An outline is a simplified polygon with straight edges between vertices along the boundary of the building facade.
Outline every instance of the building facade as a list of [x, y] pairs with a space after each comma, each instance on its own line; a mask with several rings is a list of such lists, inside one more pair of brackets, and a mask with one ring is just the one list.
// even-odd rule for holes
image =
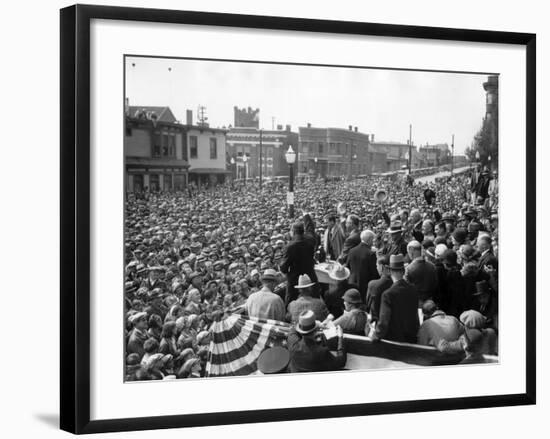
[[187, 186], [188, 170], [187, 153], [185, 145], [185, 130], [183, 126], [172, 122], [160, 122], [145, 116], [133, 117], [127, 116], [125, 123], [124, 147], [125, 163], [125, 187], [127, 192], [162, 191], [175, 191], [182, 190]]
[[450, 164], [451, 162], [451, 151], [448, 144], [444, 143], [431, 145], [427, 144], [419, 147], [419, 154], [421, 158], [423, 166], [421, 167], [435, 167]]
[[484, 121], [485, 127], [487, 131], [489, 139], [489, 151], [492, 157], [492, 161], [491, 166], [495, 166], [498, 161], [498, 121], [499, 117], [498, 110], [498, 75], [491, 75], [483, 85], [484, 89], [486, 92], [486, 113]]
[[227, 134], [227, 148], [229, 160], [233, 177], [237, 179], [250, 178], [256, 178], [260, 176], [260, 166], [263, 178], [268, 178], [288, 175], [288, 165], [285, 158], [285, 154], [291, 145], [295, 151], [298, 146], [298, 134], [291, 131], [291, 128], [288, 124], [284, 130], [280, 124], [276, 130], [267, 130], [251, 127], [232, 127]]
[[360, 175], [367, 175], [380, 170], [382, 157], [370, 148], [370, 140], [369, 135], [358, 131], [358, 127], [338, 128], [327, 128], [313, 127], [309, 124], [299, 128], [299, 145], [297, 161], [298, 176], [339, 177], [345, 176], [349, 178]]
[[379, 153], [386, 155], [385, 172], [398, 171], [408, 167], [409, 163], [409, 150], [412, 156], [411, 167], [414, 169], [422, 167], [422, 163], [415, 145], [413, 144], [410, 148], [408, 141], [405, 143], [390, 141], [382, 141], [374, 142], [374, 134], [371, 137], [371, 149]]
[[214, 128], [204, 126], [184, 125], [185, 140], [189, 165], [189, 182], [198, 186], [212, 186], [224, 182], [227, 176], [232, 172], [227, 168], [226, 139], [227, 130]]

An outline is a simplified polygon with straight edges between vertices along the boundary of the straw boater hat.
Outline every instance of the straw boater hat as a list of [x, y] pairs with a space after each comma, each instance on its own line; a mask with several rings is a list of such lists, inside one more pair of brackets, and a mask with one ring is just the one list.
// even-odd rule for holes
[[319, 323], [316, 321], [315, 314], [312, 310], [305, 310], [300, 313], [297, 326], [296, 324], [296, 331], [302, 334], [308, 334], [314, 331], [319, 327]]
[[316, 282], [312, 282], [310, 278], [307, 274], [304, 274], [299, 276], [298, 283], [295, 287], [297, 289], [302, 289], [310, 287], [316, 284], [314, 283]]
[[266, 269], [263, 273], [261, 277], [261, 280], [266, 280], [277, 281], [278, 275], [277, 277], [277, 272], [273, 269]]
[[331, 279], [340, 281], [343, 280], [347, 279], [350, 275], [350, 270], [346, 267], [345, 267], [340, 264], [336, 264], [334, 267], [328, 274]]

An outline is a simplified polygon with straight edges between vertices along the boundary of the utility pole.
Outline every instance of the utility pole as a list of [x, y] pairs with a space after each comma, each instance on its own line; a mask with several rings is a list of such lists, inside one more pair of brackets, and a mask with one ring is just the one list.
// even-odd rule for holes
[[411, 175], [412, 154], [412, 124], [410, 124], [409, 127], [409, 156], [408, 165], [409, 175]]
[[453, 175], [454, 165], [454, 133], [452, 136], [451, 154], [451, 176]]
[[259, 162], [260, 160], [259, 167], [259, 183], [260, 189], [262, 186], [262, 166], [263, 168], [262, 159], [262, 152], [263, 148], [262, 141], [262, 129], [260, 129], [259, 132]]
[[206, 116], [206, 107], [202, 105], [199, 105], [198, 110], [198, 117], [199, 125], [201, 126], [205, 126], [208, 119]]

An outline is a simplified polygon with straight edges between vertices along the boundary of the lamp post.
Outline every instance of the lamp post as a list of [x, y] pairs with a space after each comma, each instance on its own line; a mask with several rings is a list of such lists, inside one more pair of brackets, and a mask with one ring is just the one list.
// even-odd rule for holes
[[[353, 154], [353, 156], [352, 157], [354, 163], [357, 160], [357, 154]], [[353, 162], [352, 164], [352, 179], [353, 177], [353, 170], [354, 164]]]
[[236, 178], [235, 165], [235, 161], [234, 157], [231, 157], [230, 162], [231, 166], [231, 170], [233, 178], [234, 179]]
[[243, 154], [244, 173], [244, 183], [246, 186], [246, 178], [248, 177], [248, 173], [247, 164], [248, 158], [246, 154]]
[[290, 145], [285, 155], [286, 160], [289, 165], [289, 183], [287, 197], [287, 201], [289, 218], [293, 218], [294, 216], [294, 164], [296, 160], [296, 154]]
[[452, 135], [451, 156], [451, 176], [453, 175], [454, 165], [454, 134]]
[[262, 185], [262, 169], [263, 165], [262, 161], [263, 157], [262, 158], [263, 153], [262, 149], [262, 141], [263, 133], [261, 128], [259, 131], [259, 186], [261, 189]]
[[318, 177], [318, 158], [316, 157], [314, 157], [315, 169], [315, 176], [317, 180]]

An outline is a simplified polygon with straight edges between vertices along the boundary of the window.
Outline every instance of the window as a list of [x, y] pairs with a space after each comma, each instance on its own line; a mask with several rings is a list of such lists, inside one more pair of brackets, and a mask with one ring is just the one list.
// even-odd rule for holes
[[210, 138], [210, 159], [217, 159], [217, 139], [215, 138]]
[[176, 155], [176, 150], [175, 143], [176, 145], [175, 138], [176, 140], [175, 134], [171, 133], [168, 137], [168, 156], [171, 157], [175, 157]]
[[198, 156], [198, 141], [197, 136], [190, 136], [190, 158], [197, 158]]
[[319, 151], [318, 149], [319, 154], [323, 154], [324, 145], [323, 143], [319, 143], [318, 145]]
[[168, 174], [165, 174], [163, 178], [164, 190], [166, 191], [170, 191], [172, 188], [172, 175]]
[[305, 142], [303, 142], [302, 145], [302, 152], [305, 153], [309, 153], [309, 145]]
[[161, 157], [161, 137], [160, 132], [155, 132], [154, 135], [153, 153], [153, 157]]
[[165, 157], [169, 156], [169, 144], [168, 146], [169, 140], [169, 136], [167, 133], [163, 133], [162, 136], [162, 156]]
[[160, 190], [160, 185], [159, 183], [160, 179], [158, 174], [151, 174], [149, 177], [149, 183], [150, 191], [152, 192], [156, 192]]

